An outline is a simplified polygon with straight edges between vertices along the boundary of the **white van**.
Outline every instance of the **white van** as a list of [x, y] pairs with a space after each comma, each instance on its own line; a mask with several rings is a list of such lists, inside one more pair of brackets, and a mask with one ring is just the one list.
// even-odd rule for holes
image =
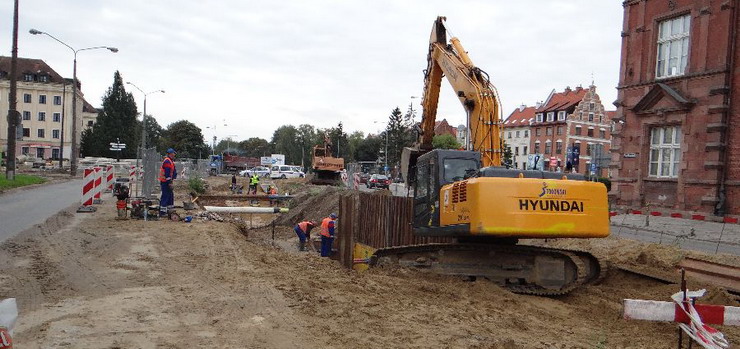
[[270, 179], [287, 178], [296, 178], [303, 177], [306, 175], [301, 171], [300, 171], [298, 166], [282, 165], [275, 165], [271, 167]]

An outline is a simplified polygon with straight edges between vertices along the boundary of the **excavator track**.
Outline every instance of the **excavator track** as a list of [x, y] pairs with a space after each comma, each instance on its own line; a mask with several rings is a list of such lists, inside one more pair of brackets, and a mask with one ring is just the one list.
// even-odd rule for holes
[[465, 277], [472, 279], [485, 278], [515, 293], [542, 296], [557, 296], [566, 294], [583, 285], [596, 283], [603, 279], [607, 270], [606, 264], [586, 251], [566, 249], [559, 249], [521, 245], [466, 243], [454, 243], [450, 244], [432, 244], [403, 246], [379, 249], [370, 259], [370, 265], [374, 267], [397, 266], [408, 267], [427, 272]]

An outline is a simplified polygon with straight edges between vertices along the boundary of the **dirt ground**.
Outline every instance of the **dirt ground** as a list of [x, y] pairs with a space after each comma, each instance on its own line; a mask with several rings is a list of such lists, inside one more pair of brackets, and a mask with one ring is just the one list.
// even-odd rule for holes
[[[242, 232], [234, 224], [196, 219], [191, 223], [164, 221], [115, 220], [114, 200], [110, 198], [93, 214], [61, 213], [35, 229], [24, 232], [0, 245], [0, 298], [17, 297], [20, 315], [14, 338], [18, 348], [347, 348], [352, 347], [431, 348], [675, 348], [676, 328], [674, 324], [622, 320], [621, 301], [625, 298], [667, 300], [678, 288], [611, 268], [603, 283], [581, 288], [564, 297], [550, 298], [516, 295], [484, 281], [472, 282], [402, 270], [371, 270], [361, 274], [341, 268], [337, 262], [295, 250], [296, 238], [289, 225], [277, 225], [274, 241], [271, 226]], [[610, 238], [597, 240], [530, 241], [526, 243], [584, 248], [614, 263], [640, 266], [658, 272], [670, 272], [684, 252], [660, 246]], [[305, 202], [330, 203], [342, 190], [301, 185], [298, 181], [283, 183]], [[293, 211], [277, 220], [292, 221], [333, 209], [327, 205], [292, 203]], [[716, 304], [738, 305], [723, 290], [710, 288], [710, 301]], [[739, 328], [719, 327], [733, 343], [740, 342]], [[216, 189], [224, 178], [208, 179]], [[187, 190], [179, 186], [177, 203]], [[739, 259], [716, 257], [740, 265]], [[259, 216], [264, 224], [271, 216]], [[704, 286], [692, 281], [690, 288]]]

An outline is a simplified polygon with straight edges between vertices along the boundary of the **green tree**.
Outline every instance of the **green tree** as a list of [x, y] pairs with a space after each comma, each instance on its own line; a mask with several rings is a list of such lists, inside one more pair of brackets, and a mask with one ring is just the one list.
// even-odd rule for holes
[[455, 137], [449, 134], [444, 134], [442, 135], [434, 135], [432, 142], [433, 148], [438, 149], [459, 149], [461, 146]]
[[334, 157], [340, 157], [344, 158], [349, 154], [348, 137], [344, 131], [342, 122], [339, 122], [337, 126], [329, 129], [328, 128], [327, 132], [332, 143], [332, 149]]
[[360, 145], [365, 139], [364, 133], [360, 131], [355, 131], [348, 136], [348, 151], [347, 155], [345, 159], [347, 163], [356, 161], [357, 157], [356, 156], [357, 150]]
[[84, 156], [98, 156], [115, 157], [119, 154], [109, 150], [109, 143], [119, 141], [128, 145], [119, 155], [123, 158], [132, 158], [136, 157], [139, 140], [140, 123], [135, 119], [138, 113], [135, 101], [131, 93], [126, 92], [120, 73], [116, 70], [112, 86], [107, 91], [102, 100], [102, 108], [97, 117], [96, 122], [90, 131], [84, 132], [81, 141], [81, 151]]
[[379, 157], [380, 150], [385, 147], [385, 141], [382, 137], [374, 135], [368, 135], [357, 147], [355, 151], [355, 161], [377, 161]]
[[[146, 119], [146, 147], [150, 147], [155, 146], [161, 153], [167, 149], [162, 147], [161, 142], [162, 135], [164, 130], [158, 123], [155, 118], [150, 115]], [[139, 122], [139, 131], [141, 126], [141, 122]], [[140, 130], [137, 134], [141, 134]]]
[[400, 159], [403, 148], [410, 145], [410, 140], [408, 135], [409, 131], [409, 127], [405, 121], [400, 109], [396, 107], [389, 116], [389, 120], [385, 132], [387, 133], [388, 151], [388, 166], [392, 168], [400, 165]]
[[304, 170], [311, 165], [313, 147], [316, 145], [323, 144], [323, 139], [320, 140], [318, 139], [316, 129], [311, 125], [303, 124], [298, 127], [296, 136], [297, 138], [296, 140], [301, 150], [301, 154], [300, 163]]
[[209, 150], [204, 141], [201, 129], [194, 124], [186, 120], [181, 120], [167, 126], [163, 133], [161, 145], [165, 148], [174, 148], [177, 152], [179, 158], [195, 158], [204, 157], [209, 154]]
[[298, 131], [294, 125], [283, 125], [274, 131], [272, 139], [270, 143], [271, 147], [276, 153], [285, 155], [286, 159], [286, 164], [295, 164], [301, 160], [301, 151], [300, 146], [297, 141], [297, 137]]
[[504, 139], [502, 139], [501, 142], [501, 148], [503, 152], [502, 157], [502, 166], [512, 167], [513, 165], [513, 155], [512, 150], [508, 145]]
[[245, 152], [246, 156], [251, 157], [255, 157], [270, 156], [272, 150], [268, 141], [264, 139], [256, 137], [252, 137], [239, 143], [239, 149]]

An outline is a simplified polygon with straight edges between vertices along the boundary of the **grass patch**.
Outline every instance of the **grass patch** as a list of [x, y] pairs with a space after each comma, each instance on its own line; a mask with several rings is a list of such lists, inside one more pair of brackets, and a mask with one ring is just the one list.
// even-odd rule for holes
[[0, 176], [0, 191], [3, 191], [14, 188], [37, 184], [46, 182], [46, 179], [37, 176], [18, 174], [15, 175], [15, 180], [11, 181], [6, 179], [5, 175]]

